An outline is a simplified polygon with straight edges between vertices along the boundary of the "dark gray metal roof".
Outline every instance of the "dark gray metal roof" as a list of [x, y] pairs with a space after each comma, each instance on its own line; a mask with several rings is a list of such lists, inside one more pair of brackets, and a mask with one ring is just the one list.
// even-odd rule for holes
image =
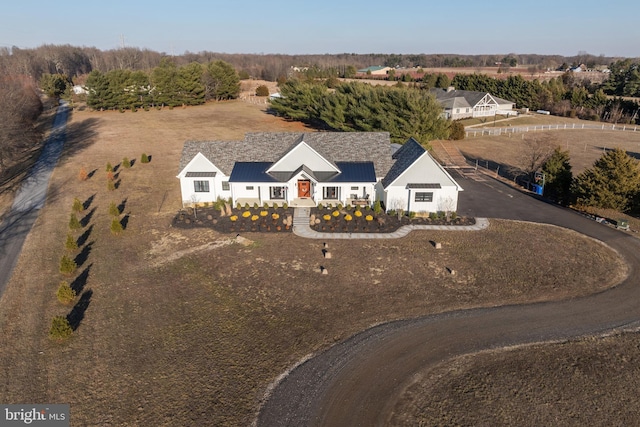
[[392, 183], [412, 164], [426, 151], [415, 139], [410, 138], [403, 146], [394, 153], [394, 157], [396, 160], [392, 167], [382, 181], [383, 187], [385, 188]]
[[214, 177], [216, 176], [216, 172], [187, 172], [185, 176], [188, 177]]
[[387, 175], [393, 164], [391, 154], [390, 137], [388, 132], [321, 132], [299, 133], [289, 132], [274, 133], [261, 132], [257, 133], [247, 133], [243, 141], [187, 141], [184, 145], [180, 162], [179, 171], [183, 170], [190, 161], [200, 152], [226, 175], [230, 175], [236, 162], [276, 162], [297, 143], [304, 141], [326, 159], [332, 162], [352, 162], [369, 161], [373, 162], [376, 176], [380, 177]]
[[273, 177], [265, 172], [271, 166], [272, 162], [236, 162], [230, 175], [229, 182], [279, 182]]
[[407, 190], [408, 189], [441, 189], [441, 185], [438, 183], [411, 183], [406, 185]]
[[373, 162], [337, 162], [337, 166], [342, 172], [328, 181], [333, 182], [353, 182], [374, 183], [377, 181]]

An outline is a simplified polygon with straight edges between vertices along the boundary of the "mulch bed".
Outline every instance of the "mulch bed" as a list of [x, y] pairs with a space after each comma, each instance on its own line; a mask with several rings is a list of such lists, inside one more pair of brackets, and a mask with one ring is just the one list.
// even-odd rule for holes
[[[210, 207], [194, 210], [189, 208], [179, 211], [172, 221], [172, 226], [180, 228], [210, 228], [222, 233], [255, 232], [275, 232], [279, 233], [292, 231], [293, 208], [253, 208], [233, 209], [232, 215], [222, 215], [220, 210]], [[311, 208], [311, 219], [315, 220], [311, 228], [316, 231], [330, 233], [353, 233], [357, 232], [372, 233], [387, 233], [392, 232], [405, 225], [475, 225], [475, 218], [458, 217], [454, 215], [448, 218], [444, 216], [420, 217], [409, 218], [405, 215], [401, 216], [382, 213], [376, 214], [370, 209], [362, 209], [359, 214], [353, 209], [319, 208]]]

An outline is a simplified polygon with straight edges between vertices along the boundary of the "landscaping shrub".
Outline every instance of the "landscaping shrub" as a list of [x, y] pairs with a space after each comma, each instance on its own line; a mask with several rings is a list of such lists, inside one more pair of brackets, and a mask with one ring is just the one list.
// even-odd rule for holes
[[141, 163], [149, 163], [150, 160], [149, 159], [148, 155], [144, 153], [142, 153], [141, 158]]
[[450, 125], [449, 132], [450, 130], [449, 136], [449, 140], [461, 140], [465, 138], [465, 128], [464, 126], [461, 122], [456, 120], [451, 122]]
[[75, 238], [70, 234], [68, 234], [67, 237], [65, 244], [66, 249], [70, 251], [74, 251], [78, 249], [78, 245]]
[[59, 269], [62, 274], [70, 275], [74, 273], [77, 268], [77, 265], [75, 261], [71, 258], [65, 254], [61, 259], [60, 262], [60, 267]]
[[82, 228], [82, 226], [76, 214], [71, 212], [70, 216], [69, 225], [69, 229], [73, 230], [77, 230]]
[[110, 229], [113, 234], [116, 235], [120, 234], [123, 230], [123, 226], [122, 225], [118, 218], [113, 218]]
[[255, 95], [258, 96], [265, 97], [270, 95], [269, 90], [269, 88], [265, 85], [261, 85], [256, 88], [256, 90]]
[[379, 214], [382, 210], [381, 202], [380, 200], [376, 200], [374, 204], [373, 209], [375, 214]]
[[289, 203], [285, 202], [283, 204], [283, 209], [288, 209], [288, 204]]
[[60, 284], [56, 294], [57, 299], [63, 304], [67, 305], [72, 303], [76, 296], [76, 292], [71, 288], [68, 282], [62, 281]]
[[49, 337], [53, 339], [64, 340], [68, 338], [72, 335], [73, 331], [69, 322], [66, 316], [57, 316], [52, 319], [51, 326], [49, 332]]

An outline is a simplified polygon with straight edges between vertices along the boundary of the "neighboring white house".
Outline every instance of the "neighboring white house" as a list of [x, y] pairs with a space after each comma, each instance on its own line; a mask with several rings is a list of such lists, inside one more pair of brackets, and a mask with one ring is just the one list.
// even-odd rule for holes
[[514, 102], [499, 98], [486, 92], [456, 90], [451, 87], [447, 89], [432, 89], [431, 91], [444, 109], [445, 117], [452, 120], [467, 118], [486, 117], [492, 117], [496, 115], [516, 115], [515, 106]]
[[178, 177], [180, 181], [183, 205], [212, 202], [218, 199], [231, 199], [234, 204], [287, 204], [291, 206], [313, 206], [318, 204], [371, 205], [377, 200], [383, 201], [387, 209], [400, 209], [431, 212], [442, 210], [454, 212], [457, 208], [457, 192], [462, 190], [444, 170], [415, 140], [411, 139], [393, 154], [389, 134], [384, 132], [318, 132], [314, 133], [247, 133], [243, 141], [186, 142], [183, 149]]

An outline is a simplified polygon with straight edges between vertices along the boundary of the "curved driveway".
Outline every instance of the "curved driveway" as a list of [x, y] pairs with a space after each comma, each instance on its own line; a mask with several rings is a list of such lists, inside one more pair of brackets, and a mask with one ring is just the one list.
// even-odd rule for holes
[[410, 320], [387, 323], [362, 332], [316, 356], [297, 367], [276, 386], [260, 412], [257, 422], [259, 426], [384, 426], [397, 400], [416, 374], [430, 366], [458, 355], [503, 346], [562, 339], [601, 332], [628, 325], [640, 319], [640, 239], [585, 218], [573, 212], [535, 199], [492, 179], [480, 183], [459, 177], [459, 181], [465, 190], [460, 196], [459, 213], [463, 215], [533, 221], [553, 224], [572, 229], [605, 242], [620, 253], [630, 265], [630, 273], [627, 279], [617, 287], [591, 296], [554, 302], [457, 311]]

